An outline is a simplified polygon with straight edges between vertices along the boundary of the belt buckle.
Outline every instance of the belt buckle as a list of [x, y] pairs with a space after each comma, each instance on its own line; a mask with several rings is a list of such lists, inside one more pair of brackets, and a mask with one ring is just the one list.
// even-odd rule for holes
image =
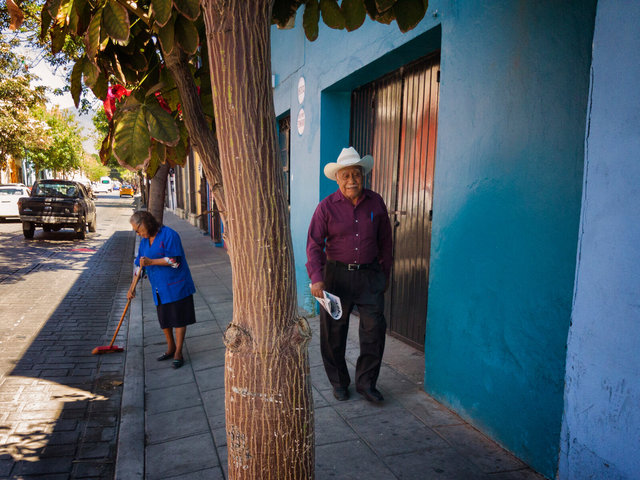
[[359, 264], [348, 264], [347, 267], [348, 271], [350, 271], [359, 270], [360, 266]]

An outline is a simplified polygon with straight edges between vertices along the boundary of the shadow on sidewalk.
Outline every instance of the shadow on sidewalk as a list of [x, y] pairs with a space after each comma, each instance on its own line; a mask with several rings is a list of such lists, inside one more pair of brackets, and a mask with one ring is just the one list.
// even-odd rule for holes
[[[117, 231], [96, 250], [91, 248], [54, 250], [32, 270], [22, 275], [23, 280], [39, 290], [33, 292], [34, 303], [25, 302], [22, 316], [17, 310], [13, 319], [17, 326], [21, 321], [25, 326], [15, 337], [17, 343], [29, 337], [34, 338], [9, 373], [2, 377], [2, 406], [8, 409], [0, 414], [0, 478], [45, 478], [50, 479], [87, 477], [105, 479], [113, 478], [117, 433], [123, 378], [124, 354], [92, 355], [92, 348], [109, 343], [126, 302], [126, 292], [131, 279], [131, 260], [133, 255], [134, 233], [130, 231]], [[70, 269], [82, 269], [80, 275], [45, 322], [38, 321], [38, 315], [50, 311], [51, 306], [40, 304], [43, 300], [56, 298], [58, 285], [56, 278]], [[121, 346], [125, 341], [125, 327], [117, 340]]]

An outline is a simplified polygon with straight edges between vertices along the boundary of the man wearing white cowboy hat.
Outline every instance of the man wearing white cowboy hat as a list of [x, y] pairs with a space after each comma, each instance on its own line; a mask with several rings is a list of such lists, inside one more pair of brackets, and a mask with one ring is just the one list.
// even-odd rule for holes
[[336, 321], [322, 308], [320, 315], [320, 329], [321, 351], [325, 370], [332, 385], [335, 399], [348, 400], [350, 379], [345, 359], [346, 342], [350, 315], [354, 306], [358, 307], [360, 318], [359, 334], [360, 344], [360, 354], [356, 366], [355, 379], [356, 391], [369, 401], [378, 403], [383, 401], [383, 396], [376, 388], [385, 344], [386, 324], [384, 316], [384, 292], [387, 287], [392, 261], [391, 228], [388, 213], [383, 200], [377, 193], [363, 188], [364, 177], [373, 168], [373, 159], [369, 154], [361, 158], [353, 147], [342, 149], [337, 161], [326, 165], [323, 171], [327, 177], [337, 182], [339, 189], [321, 201], [315, 211], [310, 224], [307, 242], [307, 270], [312, 283], [310, 292], [317, 297], [323, 297], [323, 289], [340, 297], [343, 311], [342, 317]]

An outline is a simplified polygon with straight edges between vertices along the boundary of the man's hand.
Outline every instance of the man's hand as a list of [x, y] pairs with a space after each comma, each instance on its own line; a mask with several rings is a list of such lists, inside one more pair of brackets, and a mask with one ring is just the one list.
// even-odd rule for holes
[[325, 289], [325, 285], [323, 281], [321, 281], [315, 283], [311, 285], [311, 292], [314, 297], [318, 297], [321, 298], [323, 297], [323, 292]]
[[132, 300], [136, 295], [135, 291], [135, 287], [132, 286], [128, 291], [127, 296], [127, 298], [128, 300]]

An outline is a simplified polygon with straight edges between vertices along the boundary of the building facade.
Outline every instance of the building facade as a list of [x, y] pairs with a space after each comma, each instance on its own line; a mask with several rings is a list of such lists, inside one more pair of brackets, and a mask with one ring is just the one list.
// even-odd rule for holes
[[[414, 30], [402, 35], [394, 24], [387, 26], [367, 20], [360, 29], [349, 33], [322, 26], [316, 42], [305, 40], [300, 12], [293, 30], [272, 30], [272, 66], [275, 108], [280, 131], [281, 150], [289, 200], [299, 304], [310, 311], [314, 306], [304, 265], [307, 228], [317, 203], [337, 187], [322, 175], [324, 165], [335, 160], [342, 147], [353, 145], [362, 154], [372, 154], [376, 162], [368, 184], [385, 198], [394, 230], [394, 268], [386, 305], [390, 333], [425, 352], [425, 391], [549, 478], [630, 478], [640, 467], [630, 448], [639, 449], [638, 386], [638, 274], [615, 266], [625, 258], [640, 267], [637, 219], [639, 196], [638, 93], [630, 86], [637, 75], [637, 43], [638, 7], [623, 1], [514, 2], [507, 0], [485, 2], [431, 0], [426, 17]], [[622, 334], [626, 345], [609, 365], [595, 333], [607, 329], [601, 315], [616, 313], [616, 329], [607, 332], [606, 356]], [[606, 448], [583, 420], [598, 420], [601, 429], [612, 407], [604, 398], [607, 392], [616, 397], [615, 425], [611, 425]], [[624, 133], [612, 133], [608, 120], [619, 113], [610, 109], [609, 100], [625, 113], [617, 121]], [[619, 232], [604, 244], [597, 243], [614, 215]], [[602, 290], [597, 271], [604, 261], [610, 286]], [[612, 73], [616, 74], [615, 95], [599, 80]], [[585, 209], [589, 203], [603, 200], [609, 211]], [[597, 476], [605, 467], [618, 476]], [[593, 419], [581, 412], [594, 404]], [[614, 256], [610, 249], [620, 240], [623, 244]], [[586, 375], [585, 368], [595, 364], [600, 368]], [[598, 383], [601, 374], [609, 381], [606, 388]], [[608, 303], [626, 305], [610, 309]], [[610, 182], [614, 170], [618, 183]]]

